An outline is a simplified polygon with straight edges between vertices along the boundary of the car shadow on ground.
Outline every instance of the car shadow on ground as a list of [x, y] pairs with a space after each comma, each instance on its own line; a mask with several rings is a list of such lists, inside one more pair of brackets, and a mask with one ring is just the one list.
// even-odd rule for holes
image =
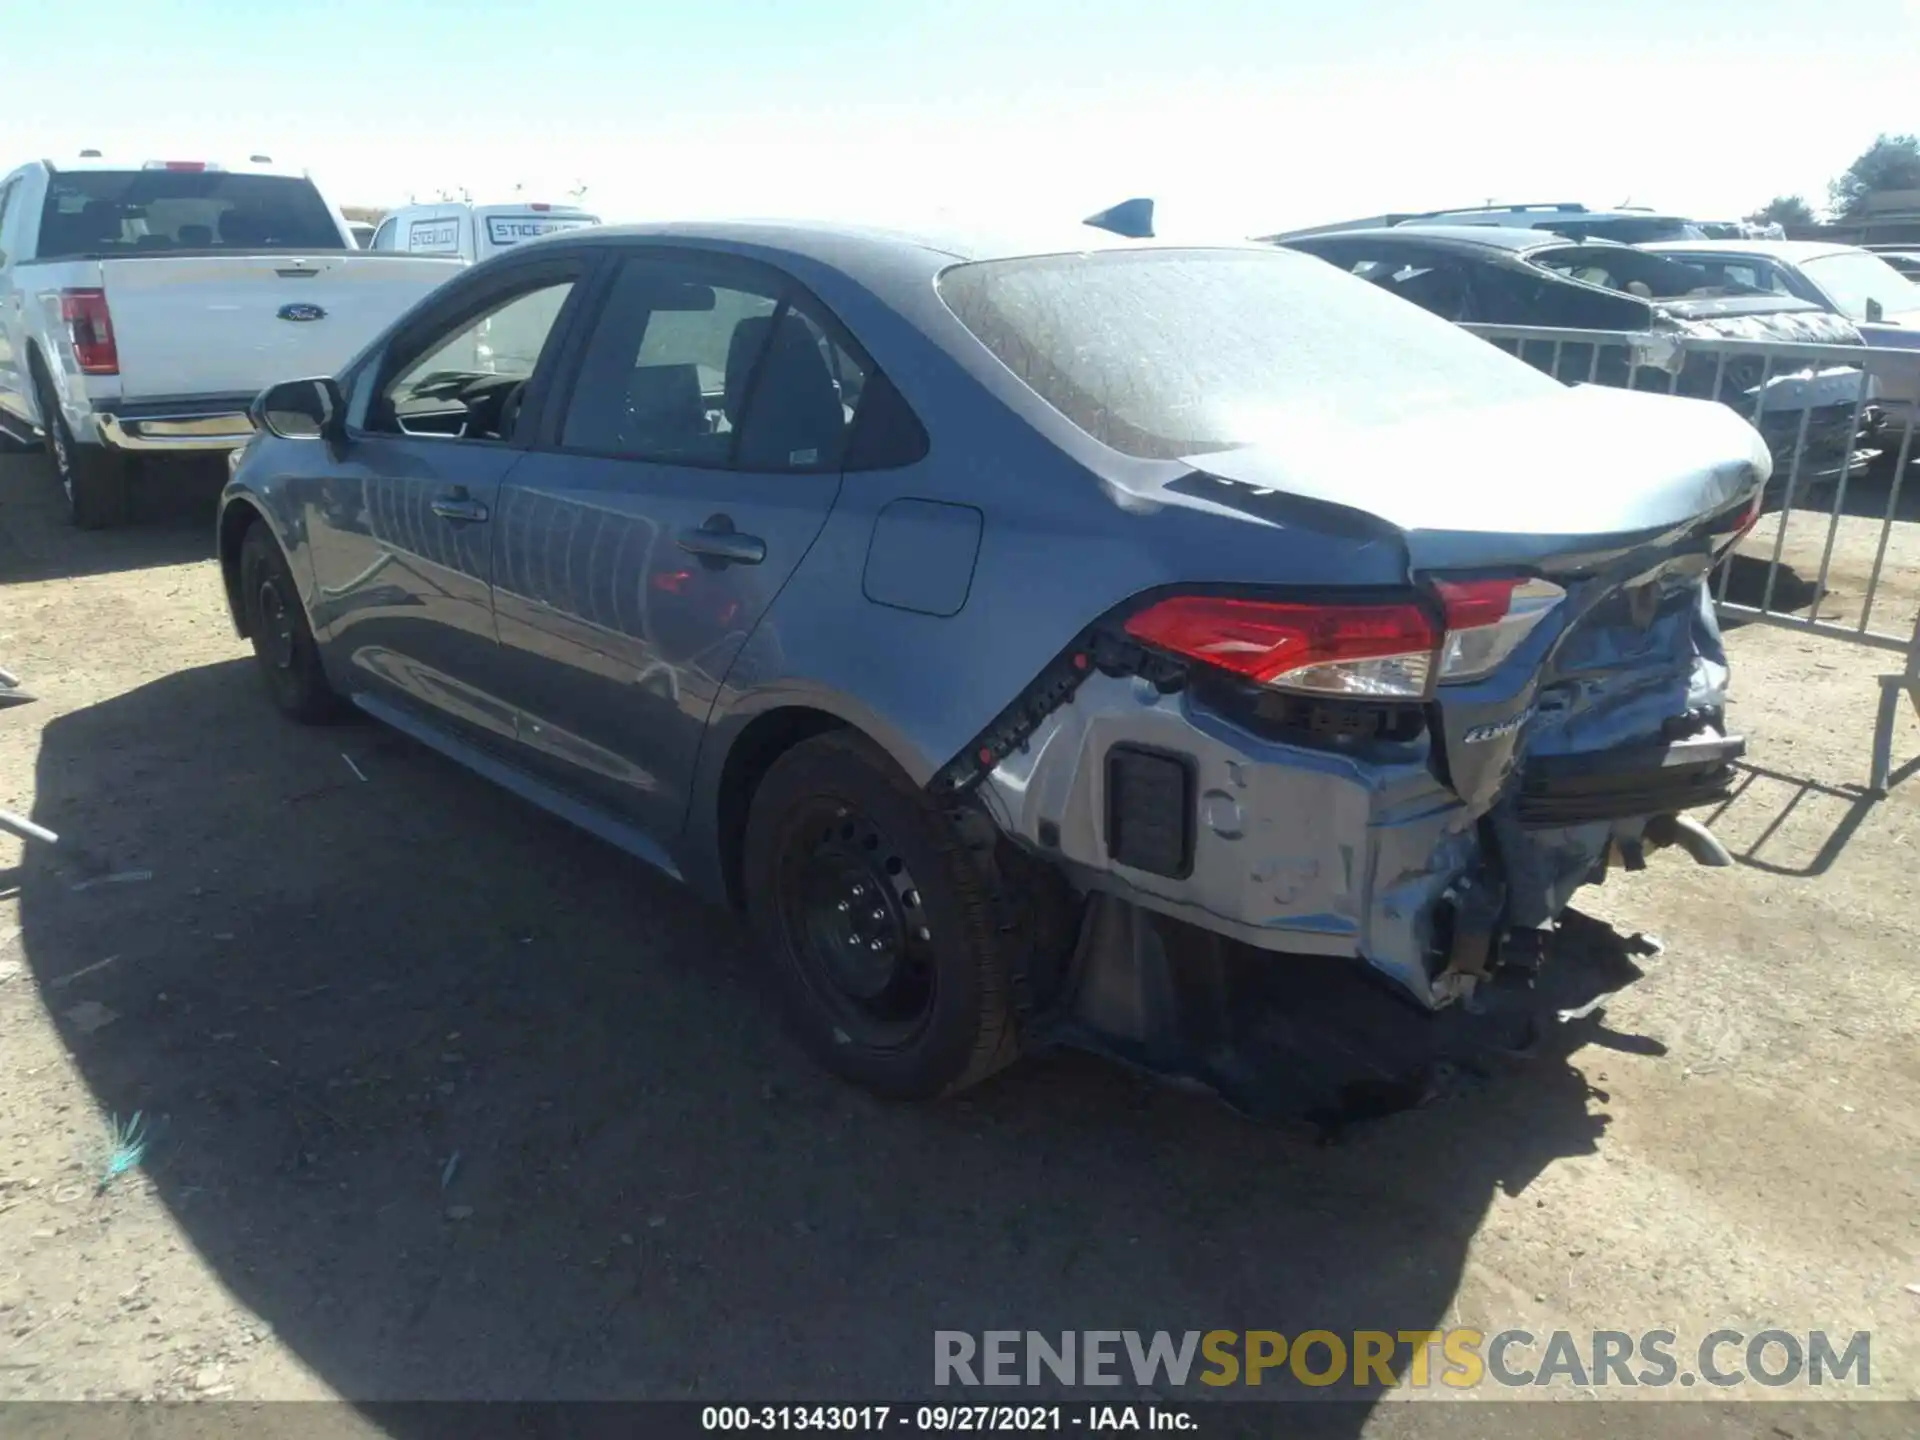
[[[1727, 559], [1725, 577], [1714, 581], [1715, 594], [1721, 602], [1759, 608], [1764, 605], [1774, 614], [1789, 614], [1806, 610], [1814, 603], [1819, 593], [1816, 583], [1803, 577], [1789, 564], [1782, 562], [1777, 569], [1770, 597], [1767, 593], [1767, 578], [1771, 560], [1771, 552], [1765, 555], [1736, 553]], [[1750, 622], [1747, 616], [1729, 615], [1720, 618], [1722, 630], [1731, 630]]]
[[213, 554], [215, 501], [224, 478], [224, 462], [156, 465], [137, 492], [135, 512], [126, 524], [102, 531], [78, 531], [63, 520], [64, 503], [49, 465], [41, 454], [0, 454], [0, 584], [104, 574], [182, 564], [209, 558]]
[[[1498, 1195], [1520, 1193], [1556, 1158], [1592, 1153], [1606, 1128], [1605, 1101], [1566, 1060], [1569, 1046], [1599, 1042], [1658, 1054], [1656, 1040], [1607, 1036], [1602, 1015], [1559, 1029], [1525, 1072], [1315, 1146], [1238, 1119], [1219, 1105], [1073, 1053], [1037, 1058], [959, 1100], [921, 1107], [880, 1104], [823, 1076], [786, 1040], [756, 957], [731, 917], [426, 752], [370, 726], [303, 731], [272, 714], [243, 661], [178, 673], [44, 725], [33, 815], [76, 849], [32, 848], [20, 872], [22, 944], [34, 978], [103, 1114], [144, 1114], [154, 1128], [146, 1170], [177, 1225], [227, 1286], [319, 1377], [354, 1400], [563, 1398], [836, 1399], [929, 1396], [936, 1330], [1425, 1330], [1445, 1323], [1471, 1240]], [[1357, 1434], [1365, 1405], [1326, 1413], [1315, 1433]], [[1600, 967], [1612, 983], [1639, 971], [1616, 955]]]

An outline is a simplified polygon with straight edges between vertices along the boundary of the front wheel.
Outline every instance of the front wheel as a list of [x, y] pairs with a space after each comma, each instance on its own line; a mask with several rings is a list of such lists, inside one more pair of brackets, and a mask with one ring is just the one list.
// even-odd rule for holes
[[964, 1089], [1009, 1063], [1018, 1054], [1005, 941], [997, 926], [985, 876], [974, 863], [952, 819], [868, 740], [838, 731], [803, 742], [775, 761], [754, 796], [745, 837], [744, 876], [748, 913], [759, 941], [774, 964], [793, 1022], [806, 1045], [829, 1070], [887, 1099], [926, 1099]]
[[285, 714], [303, 723], [318, 724], [338, 717], [346, 707], [325, 676], [316, 644], [285, 556], [265, 524], [256, 520], [248, 529], [242, 541], [239, 566], [244, 618], [255, 657], [273, 704]]

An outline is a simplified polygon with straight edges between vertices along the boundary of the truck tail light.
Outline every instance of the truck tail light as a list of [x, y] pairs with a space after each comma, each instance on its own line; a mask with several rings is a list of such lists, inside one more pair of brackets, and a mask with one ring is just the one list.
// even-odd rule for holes
[[67, 329], [80, 371], [90, 375], [116, 375], [120, 372], [117, 347], [104, 290], [96, 288], [71, 288], [60, 291], [61, 318]]
[[1477, 678], [1494, 670], [1566, 595], [1549, 581], [1517, 577], [1437, 582], [1444, 623], [1437, 623], [1428, 606], [1416, 600], [1358, 603], [1287, 602], [1186, 595], [1160, 600], [1126, 621], [1126, 632], [1141, 642], [1232, 673], [1261, 685], [1313, 694], [1390, 699], [1424, 699], [1434, 683]]
[[1317, 604], [1188, 595], [1163, 599], [1130, 618], [1124, 628], [1136, 640], [1236, 674], [1259, 684], [1316, 694], [1418, 698], [1427, 692], [1440, 634], [1427, 612], [1416, 602]]
[[1549, 581], [1522, 577], [1435, 582], [1445, 615], [1446, 631], [1440, 654], [1439, 678], [1442, 682], [1479, 678], [1497, 668], [1565, 596], [1565, 590]]

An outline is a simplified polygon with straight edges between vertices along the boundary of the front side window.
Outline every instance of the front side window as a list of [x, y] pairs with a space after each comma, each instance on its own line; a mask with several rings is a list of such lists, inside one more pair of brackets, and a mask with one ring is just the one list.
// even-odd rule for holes
[[941, 274], [938, 293], [964, 326], [1018, 378], [1088, 435], [1122, 454], [1168, 460], [1251, 445], [1280, 434], [1310, 431], [1332, 443], [1352, 427], [1537, 396], [1556, 383], [1471, 334], [1299, 253], [1170, 248], [1057, 255], [961, 264]]
[[1807, 261], [1801, 267], [1807, 277], [1846, 316], [1857, 321], [1869, 319], [1869, 302], [1876, 302], [1881, 312], [1887, 315], [1920, 310], [1920, 289], [1877, 255], [1864, 251], [1838, 253]]
[[369, 412], [369, 430], [443, 439], [510, 440], [525, 384], [534, 371], [572, 288], [572, 280], [551, 281], [502, 298], [476, 317], [470, 317], [433, 340], [384, 384]]
[[37, 254], [42, 260], [77, 256], [161, 253], [174, 250], [299, 251], [340, 251], [351, 246], [313, 184], [304, 178], [206, 171], [158, 170], [56, 172], [51, 178], [42, 216]]
[[381, 223], [376, 231], [369, 249], [390, 251], [396, 249], [396, 242], [398, 223], [396, 219], [389, 218]]
[[818, 470], [837, 467], [867, 376], [866, 368], [834, 340], [777, 276], [745, 276], [739, 271], [686, 260], [639, 257], [624, 262], [591, 339], [562, 425], [561, 442], [566, 449], [666, 463], [771, 471]]

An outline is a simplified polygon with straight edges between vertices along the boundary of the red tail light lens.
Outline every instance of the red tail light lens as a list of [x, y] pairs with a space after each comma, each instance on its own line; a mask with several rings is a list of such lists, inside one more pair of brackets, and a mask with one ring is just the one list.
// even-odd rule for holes
[[79, 368], [85, 375], [115, 375], [119, 373], [117, 347], [104, 291], [100, 289], [71, 288], [63, 290], [60, 295], [61, 317], [68, 331]]
[[1416, 698], [1426, 693], [1440, 636], [1428, 614], [1412, 601], [1380, 604], [1312, 604], [1179, 595], [1156, 603], [1125, 622], [1128, 633], [1139, 641], [1228, 671], [1260, 684], [1321, 694]]
[[1498, 667], [1565, 596], [1561, 587], [1540, 579], [1513, 577], [1491, 580], [1440, 581], [1436, 585], [1445, 619], [1444, 628], [1417, 602], [1311, 604], [1203, 596], [1177, 596], [1157, 602], [1128, 620], [1125, 628], [1135, 640], [1236, 674], [1255, 683], [1309, 693], [1381, 698], [1424, 699], [1435, 682], [1477, 679]]

